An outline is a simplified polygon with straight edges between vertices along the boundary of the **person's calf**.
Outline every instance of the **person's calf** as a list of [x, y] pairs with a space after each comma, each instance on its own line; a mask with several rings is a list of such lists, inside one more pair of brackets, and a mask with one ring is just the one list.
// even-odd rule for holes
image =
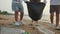
[[15, 11], [15, 21], [18, 21], [18, 11]]
[[59, 14], [56, 14], [56, 26], [59, 26]]
[[51, 13], [50, 16], [51, 23], [53, 23], [54, 13]]
[[20, 20], [22, 20], [24, 15], [24, 13], [22, 12], [20, 12]]

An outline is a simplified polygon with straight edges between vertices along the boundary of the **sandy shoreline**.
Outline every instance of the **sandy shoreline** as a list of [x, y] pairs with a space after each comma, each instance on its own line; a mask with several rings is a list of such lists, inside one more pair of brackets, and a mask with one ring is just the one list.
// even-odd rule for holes
[[[6, 25], [7, 24], [9, 25], [9, 24], [14, 24], [15, 20], [14, 20], [14, 17], [10, 17], [5, 15], [0, 15], [0, 27], [1, 25]], [[55, 30], [54, 28], [51, 28], [47, 23], [50, 23], [47, 21], [45, 22], [41, 20], [41, 21], [39, 21], [40, 25], [44, 26], [46, 28], [56, 33], [55, 34], [60, 34], [60, 30]], [[25, 23], [26, 22], [26, 24], [29, 24], [32, 21], [28, 19], [23, 19]], [[47, 23], [46, 23], [47, 22]]]
[[[15, 28], [13, 25], [9, 26], [11, 25], [9, 24], [14, 24], [15, 20], [14, 21], [14, 17], [10, 17], [5, 15], [0, 15], [1, 16], [0, 19], [0, 26], [10, 27], [12, 27], [10, 28], [14, 27]], [[29, 23], [30, 23], [31, 20], [29, 20], [23, 19], [26, 24], [24, 27], [22, 26], [19, 27], [23, 29], [27, 32], [32, 32], [33, 34], [33, 31], [35, 32], [34, 33], [36, 32], [40, 32], [38, 33], [42, 34], [44, 33], [37, 31], [39, 30], [33, 30], [33, 29], [29, 28], [30, 29], [27, 28]]]

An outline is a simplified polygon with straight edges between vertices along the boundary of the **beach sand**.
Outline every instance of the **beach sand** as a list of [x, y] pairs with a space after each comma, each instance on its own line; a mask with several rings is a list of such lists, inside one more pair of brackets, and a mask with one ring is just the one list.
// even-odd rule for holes
[[[10, 17], [6, 15], [0, 15], [0, 25], [1, 27], [5, 27], [16, 28], [16, 26], [14, 25], [15, 19], [14, 21], [14, 17]], [[26, 31], [27, 32], [31, 33], [32, 34], [37, 34], [35, 33], [44, 34], [37, 29], [34, 29], [34, 26], [30, 27], [32, 26], [29, 26], [29, 22], [31, 22], [31, 20], [29, 20], [23, 19], [26, 24], [25, 26], [21, 26], [21, 24], [18, 28], [17, 26], [18, 29], [22, 29]]]
[[[0, 15], [0, 26], [11, 27], [11, 25], [14, 29], [15, 27], [15, 26], [11, 24], [14, 24], [15, 20], [14, 21], [14, 17], [9, 16], [5, 15]], [[31, 32], [29, 33], [34, 32], [34, 33], [37, 32], [41, 34], [45, 34], [37, 29], [34, 30], [32, 27], [35, 27], [33, 26], [30, 28], [28, 28], [30, 22], [31, 24], [31, 20], [27, 19], [23, 19], [26, 24], [25, 26], [20, 26], [17, 28], [22, 28], [23, 29], [27, 32]], [[51, 30], [52, 31], [56, 33], [54, 34], [60, 34], [60, 30], [56, 30], [56, 29], [51, 27], [48, 25], [49, 23], [47, 20], [46, 22], [42, 20], [38, 22], [40, 23], [39, 24], [43, 26], [47, 29]], [[32, 24], [35, 25], [35, 23]]]

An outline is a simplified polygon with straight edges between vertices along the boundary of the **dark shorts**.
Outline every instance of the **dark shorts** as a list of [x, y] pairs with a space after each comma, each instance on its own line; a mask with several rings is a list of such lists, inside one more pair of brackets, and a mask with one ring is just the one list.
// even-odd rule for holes
[[53, 12], [59, 13], [60, 11], [60, 5], [51, 5], [50, 8], [50, 13], [55, 13]]

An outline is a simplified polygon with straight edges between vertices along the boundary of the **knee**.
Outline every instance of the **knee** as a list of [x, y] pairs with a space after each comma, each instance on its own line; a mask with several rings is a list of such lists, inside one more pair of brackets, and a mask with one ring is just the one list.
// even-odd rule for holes
[[18, 14], [18, 11], [15, 11], [15, 14]]
[[23, 15], [24, 15], [24, 12], [19, 12]]
[[50, 13], [50, 16], [54, 16], [54, 13]]

